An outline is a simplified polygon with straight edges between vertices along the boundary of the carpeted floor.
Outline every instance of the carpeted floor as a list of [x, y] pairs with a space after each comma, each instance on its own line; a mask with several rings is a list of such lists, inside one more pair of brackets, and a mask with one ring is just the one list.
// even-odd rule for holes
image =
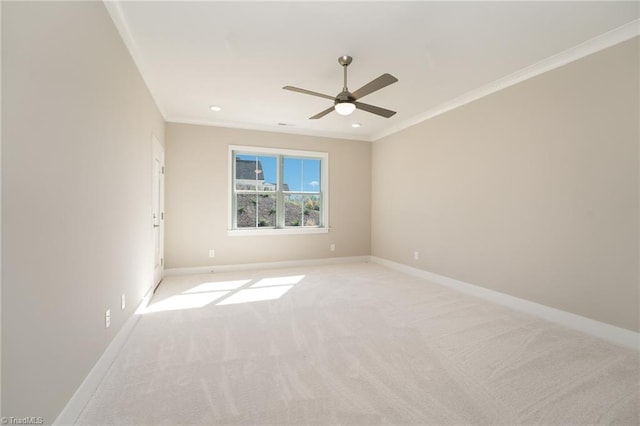
[[639, 397], [640, 359], [638, 353], [374, 264], [353, 264], [173, 277], [165, 278], [116, 361], [77, 422], [82, 425], [209, 424], [293, 425], [464, 424], [634, 424], [640, 424]]

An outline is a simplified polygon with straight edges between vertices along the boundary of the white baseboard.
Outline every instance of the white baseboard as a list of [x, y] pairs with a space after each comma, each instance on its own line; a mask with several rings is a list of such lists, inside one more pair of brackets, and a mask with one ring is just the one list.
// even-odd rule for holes
[[[373, 262], [432, 282], [462, 292], [556, 323], [625, 347], [640, 350], [640, 333], [635, 332], [547, 306], [485, 288], [374, 256], [353, 256], [318, 259], [227, 265], [208, 266], [188, 268], [174, 268], [165, 270], [165, 276], [232, 271], [280, 268], [366, 262]], [[153, 294], [151, 289], [144, 297], [134, 314], [127, 320], [54, 422], [53, 425], [70, 425], [74, 424], [106, 374], [140, 318], [139, 313], [146, 308]]]
[[459, 291], [535, 316], [602, 339], [623, 347], [640, 350], [640, 333], [622, 328], [547, 306], [523, 299], [440, 275], [374, 256], [370, 256], [370, 261], [429, 281]]
[[146, 308], [153, 294], [153, 290], [149, 290], [138, 306], [134, 314], [132, 314], [115, 336], [102, 355], [78, 388], [65, 407], [53, 423], [53, 425], [73, 425], [77, 420], [103, 379], [136, 325], [140, 317], [140, 313]]
[[299, 260], [256, 263], [240, 264], [218, 265], [195, 267], [175, 268], [165, 269], [164, 276], [170, 276], [213, 273], [241, 271], [246, 270], [271, 269], [307, 266], [312, 266], [336, 264], [365, 262], [369, 261], [370, 256], [353, 256], [349, 257], [339, 257], [316, 259]]

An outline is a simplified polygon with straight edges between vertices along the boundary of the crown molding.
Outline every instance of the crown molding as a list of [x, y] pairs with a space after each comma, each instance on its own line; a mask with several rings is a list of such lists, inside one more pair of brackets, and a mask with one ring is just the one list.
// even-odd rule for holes
[[628, 23], [540, 61], [499, 79], [464, 94], [415, 116], [409, 118], [377, 133], [357, 135], [291, 127], [281, 127], [275, 128], [271, 125], [213, 121], [196, 120], [184, 117], [168, 116], [152, 92], [150, 86], [145, 78], [145, 64], [141, 59], [135, 42], [128, 25], [119, 1], [109, 0], [102, 0], [144, 81], [154, 101], [165, 121], [178, 123], [202, 125], [312, 136], [373, 142], [393, 134], [499, 91], [544, 73], [560, 67], [640, 35], [640, 19], [636, 19]]
[[253, 123], [243, 123], [208, 120], [195, 120], [184, 117], [174, 116], [169, 116], [164, 118], [167, 123], [189, 124], [239, 129], [246, 130], [251, 130], [280, 133], [329, 138], [372, 142], [372, 139], [366, 135], [357, 136], [345, 133], [328, 132], [326, 131], [284, 126], [278, 126]]
[[160, 113], [166, 122], [166, 113], [150, 88], [151, 87], [145, 76], [147, 74], [143, 71], [146, 69], [143, 62], [140, 57], [138, 49], [132, 35], [121, 7], [121, 1], [107, 0], [103, 0], [103, 3], [109, 14], [134, 63], [148, 91]]
[[374, 135], [372, 141], [374, 142], [384, 137], [388, 136], [462, 106], [526, 80], [560, 67], [640, 35], [640, 20], [636, 19], [622, 26], [591, 39], [571, 48], [540, 61], [504, 77], [466, 93], [450, 101], [441, 104], [418, 115], [408, 119]]

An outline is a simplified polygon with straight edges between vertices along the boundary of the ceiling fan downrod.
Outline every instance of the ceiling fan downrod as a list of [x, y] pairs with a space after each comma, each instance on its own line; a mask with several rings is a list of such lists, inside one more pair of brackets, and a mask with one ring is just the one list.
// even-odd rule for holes
[[341, 66], [343, 66], [344, 73], [344, 77], [343, 92], [348, 92], [347, 83], [347, 69], [348, 65], [352, 63], [352, 57], [350, 56], [345, 55], [338, 58], [338, 61]]
[[347, 82], [347, 67], [351, 64], [353, 57], [346, 55], [338, 57], [338, 62], [343, 68], [343, 90], [336, 97], [292, 86], [284, 86], [283, 89], [314, 96], [332, 100], [335, 104], [308, 119], [319, 119], [334, 111], [341, 115], [350, 115], [356, 108], [373, 114], [387, 118], [393, 116], [396, 112], [391, 110], [360, 102], [359, 99], [398, 81], [398, 79], [391, 75], [386, 73], [371, 81], [352, 93], [348, 91]]

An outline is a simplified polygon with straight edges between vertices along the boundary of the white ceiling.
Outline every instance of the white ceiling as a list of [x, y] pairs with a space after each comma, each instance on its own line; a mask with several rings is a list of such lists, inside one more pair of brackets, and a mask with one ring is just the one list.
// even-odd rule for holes
[[[580, 45], [598, 37], [601, 45], [621, 34], [624, 39], [638, 33], [639, 2], [585, 2], [245, 2], [123, 1], [106, 4], [165, 119], [171, 122], [183, 122], [370, 140], [398, 130], [454, 105], [466, 95], [473, 98], [522, 78], [552, 64], [570, 49], [579, 57]], [[342, 70], [336, 59], [345, 54], [355, 58], [349, 69], [349, 88], [352, 92], [383, 73], [393, 74], [400, 81], [362, 99], [366, 103], [397, 111], [396, 115], [387, 119], [358, 110], [348, 117], [332, 113], [319, 120], [307, 119], [332, 105], [330, 100], [283, 90], [282, 86], [291, 85], [334, 96], [342, 90]], [[215, 114], [208, 108], [213, 104], [223, 108]], [[351, 123], [362, 123], [362, 128], [352, 128]]]

